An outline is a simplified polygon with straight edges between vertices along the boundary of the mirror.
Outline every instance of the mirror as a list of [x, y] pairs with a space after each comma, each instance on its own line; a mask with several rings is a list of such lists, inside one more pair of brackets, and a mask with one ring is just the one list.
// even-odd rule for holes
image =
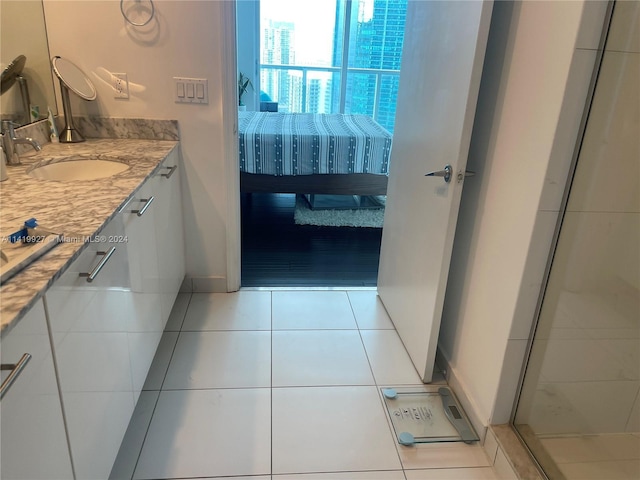
[[82, 70], [70, 61], [59, 56], [55, 56], [52, 60], [52, 67], [55, 74], [59, 79], [61, 92], [65, 122], [65, 126], [62, 130], [59, 136], [59, 141], [63, 143], [77, 143], [85, 140], [76, 129], [73, 123], [69, 93], [70, 90], [82, 98], [89, 101], [96, 99], [96, 90], [90, 79], [86, 76]]
[[94, 86], [87, 76], [73, 63], [59, 56], [55, 56], [52, 60], [53, 71], [61, 81], [61, 86], [65, 86], [83, 99], [88, 100], [94, 100], [96, 97], [96, 91]]
[[[1, 0], [0, 5], [0, 69], [3, 79], [2, 93], [0, 97], [0, 110], [2, 119], [9, 119], [21, 125], [47, 117], [47, 108], [51, 108], [54, 115], [57, 111], [44, 16], [43, 1]], [[16, 73], [20, 57], [24, 57], [24, 64], [20, 74]], [[5, 88], [6, 80], [11, 76], [15, 76], [15, 82]]]

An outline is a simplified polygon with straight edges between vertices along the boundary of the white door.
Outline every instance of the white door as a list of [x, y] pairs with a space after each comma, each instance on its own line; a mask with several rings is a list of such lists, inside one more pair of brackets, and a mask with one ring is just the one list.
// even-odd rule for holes
[[[486, 1], [459, 2], [411, 0], [408, 7], [392, 154], [378, 278], [378, 292], [415, 366], [424, 382], [430, 382], [433, 370], [444, 297], [463, 183], [456, 177], [465, 170], [493, 3]], [[426, 177], [427, 172], [443, 170], [447, 164], [451, 166], [452, 176], [448, 184], [442, 176]]]

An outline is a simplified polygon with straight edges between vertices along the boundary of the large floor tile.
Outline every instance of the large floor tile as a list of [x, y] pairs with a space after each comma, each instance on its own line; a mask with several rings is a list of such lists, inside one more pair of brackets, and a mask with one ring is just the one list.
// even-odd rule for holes
[[397, 333], [393, 330], [364, 330], [360, 332], [377, 385], [397, 384], [423, 384]]
[[192, 293], [179, 293], [176, 298], [172, 310], [165, 326], [165, 331], [180, 331], [182, 326], [191, 297]]
[[273, 474], [294, 473], [400, 470], [400, 463], [389, 426], [376, 387], [312, 387], [308, 388], [275, 388], [272, 395], [273, 423], [272, 443]]
[[241, 291], [232, 293], [194, 293], [187, 311], [182, 330], [187, 331], [214, 330], [271, 330], [271, 292], [265, 291]]
[[347, 292], [356, 320], [357, 324], [360, 329], [395, 329], [392, 322], [375, 290], [371, 291], [351, 291]]
[[402, 471], [398, 470], [396, 471], [385, 471], [349, 472], [321, 473], [273, 475], [272, 479], [275, 480], [405, 480], [405, 477]]
[[206, 332], [181, 332], [163, 386], [164, 390], [215, 388], [267, 387], [271, 386], [271, 332], [261, 331], [208, 331]]
[[270, 474], [271, 452], [271, 430], [270, 389], [214, 390], [167, 391], [161, 393], [134, 476], [135, 479], [148, 479], [256, 475]]
[[415, 446], [407, 447], [401, 445], [397, 445], [402, 464], [404, 469], [453, 468], [490, 467], [491, 464], [482, 446], [478, 443], [468, 445], [461, 442], [453, 443], [415, 444]]
[[343, 330], [313, 330], [309, 331], [273, 331], [273, 349], [272, 370], [274, 387], [287, 386], [354, 385], [374, 385], [374, 381], [360, 337], [358, 330], [347, 331]]
[[342, 291], [281, 291], [272, 293], [273, 311], [273, 330], [318, 329], [356, 329], [357, 325], [346, 292]]
[[492, 467], [480, 467], [476, 468], [458, 468], [411, 470], [406, 470], [406, 480], [499, 480], [495, 472]]

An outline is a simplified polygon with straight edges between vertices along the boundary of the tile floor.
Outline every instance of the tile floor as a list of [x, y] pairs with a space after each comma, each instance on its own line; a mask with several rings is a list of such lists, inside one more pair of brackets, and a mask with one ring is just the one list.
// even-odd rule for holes
[[[481, 446], [458, 443], [422, 445], [410, 448], [397, 445], [378, 389], [382, 386], [422, 385], [419, 378], [374, 291], [247, 291], [228, 294], [179, 294], [111, 475], [116, 479], [225, 478], [263, 480], [466, 480], [492, 480], [498, 478]], [[435, 383], [445, 383], [441, 374]]]

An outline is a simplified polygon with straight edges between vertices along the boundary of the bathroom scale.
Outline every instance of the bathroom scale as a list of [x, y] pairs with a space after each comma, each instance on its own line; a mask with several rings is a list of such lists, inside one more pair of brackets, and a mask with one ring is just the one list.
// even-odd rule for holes
[[430, 391], [406, 388], [401, 389], [389, 388], [382, 388], [381, 392], [394, 429], [395, 434], [399, 443], [408, 446], [419, 443], [456, 442], [472, 443], [480, 440], [467, 416], [450, 389], [446, 387], [440, 387]]

